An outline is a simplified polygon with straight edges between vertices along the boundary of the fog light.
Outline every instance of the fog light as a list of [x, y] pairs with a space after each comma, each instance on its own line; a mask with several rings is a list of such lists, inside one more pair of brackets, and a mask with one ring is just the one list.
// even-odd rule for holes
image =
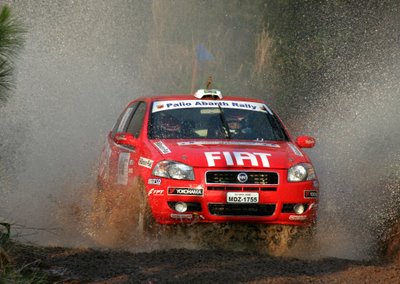
[[178, 212], [182, 213], [187, 211], [187, 204], [183, 202], [177, 202], [175, 205], [175, 210]]
[[305, 209], [303, 204], [296, 204], [293, 208], [293, 209], [296, 214], [300, 214], [304, 213]]

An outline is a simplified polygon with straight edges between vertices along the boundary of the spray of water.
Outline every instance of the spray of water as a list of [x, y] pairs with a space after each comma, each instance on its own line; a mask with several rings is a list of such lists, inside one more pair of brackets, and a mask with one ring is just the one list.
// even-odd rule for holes
[[[22, 230], [21, 236], [30, 240], [46, 243], [50, 237], [55, 242], [63, 238], [62, 224], [57, 222], [57, 210], [60, 200], [67, 203], [71, 199], [79, 200], [91, 189], [81, 186], [93, 177], [97, 157], [107, 132], [121, 108], [131, 99], [141, 93], [135, 85], [135, 72], [134, 64], [138, 54], [133, 52], [140, 42], [139, 30], [146, 16], [146, 10], [142, 9], [139, 15], [133, 6], [129, 5], [129, 1], [122, 1], [111, 3], [107, 1], [84, 1], [80, 2], [68, 1], [44, 1], [34, 2], [26, 1], [14, 3], [10, 1], [10, 5], [23, 20], [28, 31], [26, 46], [18, 65], [18, 75], [17, 90], [11, 101], [0, 111], [2, 164], [0, 168], [1, 180], [1, 215], [15, 225], [14, 229], [29, 227], [35, 230]], [[137, 29], [126, 28], [138, 24]], [[56, 235], [46, 234], [50, 231]], [[36, 230], [43, 227], [44, 231]]]
[[400, 121], [400, 98], [398, 93], [400, 85], [400, 50], [392, 40], [393, 35], [386, 31], [398, 22], [397, 17], [388, 11], [381, 16], [384, 20], [374, 24], [372, 32], [362, 30], [366, 27], [362, 23], [356, 27], [357, 31], [366, 34], [360, 45], [358, 50], [351, 50], [346, 58], [347, 62], [343, 62], [343, 58], [338, 58], [332, 63], [339, 67], [334, 71], [336, 79], [325, 83], [325, 97], [318, 102], [319, 109], [314, 110], [306, 120], [308, 125], [306, 129], [317, 136], [320, 143], [311, 154], [319, 173], [322, 188], [318, 229], [318, 237], [322, 254], [355, 259], [366, 258], [376, 255], [378, 247], [382, 242], [382, 237], [390, 225], [399, 216], [398, 205], [400, 194], [400, 157], [399, 152], [400, 130], [398, 126]]

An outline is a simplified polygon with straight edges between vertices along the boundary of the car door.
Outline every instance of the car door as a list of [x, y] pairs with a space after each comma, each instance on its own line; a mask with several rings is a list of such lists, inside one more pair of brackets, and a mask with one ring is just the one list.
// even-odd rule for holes
[[[119, 186], [126, 186], [129, 182], [129, 177], [134, 175], [135, 167], [137, 164], [138, 154], [140, 151], [140, 133], [143, 126], [143, 120], [146, 109], [146, 103], [141, 101], [133, 104], [127, 108], [116, 130], [114, 136], [112, 132], [112, 155], [109, 162], [113, 165], [113, 183]], [[118, 137], [120, 137], [123, 135], [131, 137], [131, 144], [127, 145], [123, 145], [118, 142]]]

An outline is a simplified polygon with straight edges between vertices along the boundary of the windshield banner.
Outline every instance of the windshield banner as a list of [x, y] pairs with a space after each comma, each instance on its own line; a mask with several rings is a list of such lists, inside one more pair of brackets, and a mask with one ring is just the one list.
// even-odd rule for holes
[[254, 111], [265, 112], [272, 114], [271, 110], [264, 104], [255, 102], [239, 101], [230, 101], [200, 100], [172, 100], [168, 101], [157, 101], [153, 103], [152, 113], [161, 111], [177, 109], [194, 108], [216, 108], [220, 107], [223, 108], [228, 108], [248, 110]]

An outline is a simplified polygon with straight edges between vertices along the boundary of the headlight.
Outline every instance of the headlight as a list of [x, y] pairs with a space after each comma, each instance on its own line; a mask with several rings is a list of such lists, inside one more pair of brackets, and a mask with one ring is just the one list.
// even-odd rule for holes
[[166, 160], [164, 161], [160, 161], [154, 168], [152, 174], [156, 176], [175, 179], [184, 180], [194, 180], [194, 174], [193, 169], [192, 167], [185, 164], [173, 161], [170, 161]]
[[291, 182], [299, 182], [307, 180], [312, 180], [316, 178], [315, 172], [314, 169], [311, 164], [305, 163], [301, 163], [289, 168], [288, 173], [288, 181]]

